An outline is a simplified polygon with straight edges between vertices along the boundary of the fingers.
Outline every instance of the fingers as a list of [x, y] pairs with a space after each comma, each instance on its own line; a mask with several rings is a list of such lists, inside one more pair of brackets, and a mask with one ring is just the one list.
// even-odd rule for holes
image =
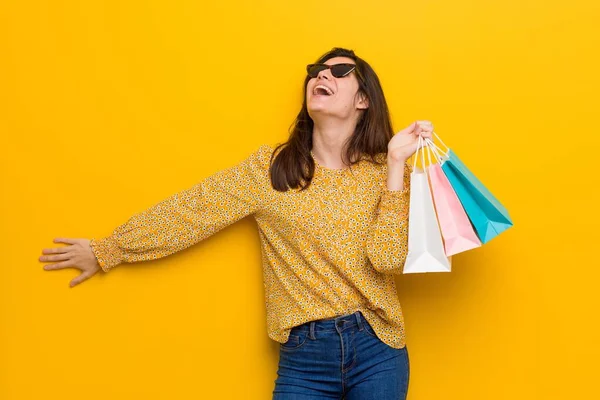
[[[39, 261], [43, 262], [54, 261], [63, 261], [71, 259], [71, 246], [65, 246], [63, 247], [51, 248], [42, 250], [42, 254], [56, 254], [54, 255], [45, 255], [39, 257]], [[44, 269], [49, 270], [64, 268], [70, 266], [63, 263], [56, 264], [44, 266]], [[61, 238], [56, 238], [53, 242], [76, 243], [74, 240]]]
[[433, 124], [428, 120], [417, 120], [397, 133], [404, 134], [410, 134], [421, 135], [424, 137], [431, 137], [433, 130]]
[[79, 275], [70, 282], [70, 287], [74, 287], [76, 285], [90, 278], [94, 274], [92, 271], [92, 273], [85, 271], [87, 272], [84, 272]]
[[433, 124], [430, 122], [432, 121], [424, 120], [422, 121], [416, 121], [416, 127], [414, 133], [420, 135], [424, 137], [430, 137], [433, 131]]
[[71, 266], [72, 265], [71, 262], [67, 261], [65, 262], [57, 263], [53, 264], [49, 264], [44, 266], [44, 270], [54, 270], [67, 268]]
[[405, 128], [399, 131], [398, 134], [409, 134], [414, 133], [417, 125], [417, 121], [415, 121]]
[[[50, 248], [42, 250], [42, 254], [65, 254], [71, 252], [71, 246], [64, 246], [62, 247]], [[53, 241], [56, 243], [60, 242], [76, 244], [75, 240], [59, 238], [55, 238]], [[61, 260], [65, 258], [49, 257], [41, 256], [39, 260], [42, 261]]]
[[53, 242], [58, 243], [62, 243], [73, 244], [77, 243], [78, 240], [81, 240], [79, 239], [75, 239], [58, 237], [53, 240]]
[[39, 257], [39, 261], [45, 262], [50, 261], [58, 261], [67, 260], [71, 257], [70, 254], [66, 253], [61, 253], [61, 254], [49, 256], [41, 256]]
[[66, 253], [70, 251], [68, 246], [64, 246], [64, 247], [53, 248], [45, 249], [42, 250], [42, 254], [51, 254]]

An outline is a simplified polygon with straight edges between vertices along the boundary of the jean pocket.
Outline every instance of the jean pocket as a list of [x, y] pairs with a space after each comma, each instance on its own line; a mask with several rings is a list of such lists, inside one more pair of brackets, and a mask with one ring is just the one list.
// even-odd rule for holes
[[288, 339], [285, 343], [280, 343], [280, 348], [283, 350], [294, 350], [299, 348], [303, 346], [307, 339], [307, 332], [294, 330], [290, 332]]
[[371, 336], [377, 338], [378, 338], [377, 334], [375, 332], [372, 327], [368, 322], [366, 319], [363, 319], [364, 324], [363, 324], [365, 332]]

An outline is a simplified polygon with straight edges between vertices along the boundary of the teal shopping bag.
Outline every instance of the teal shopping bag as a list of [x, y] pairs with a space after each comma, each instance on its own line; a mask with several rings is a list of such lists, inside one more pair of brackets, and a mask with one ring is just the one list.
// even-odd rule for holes
[[[439, 160], [443, 171], [455, 191], [479, 238], [483, 244], [489, 241], [512, 226], [513, 223], [506, 208], [497, 199], [466, 166], [451, 149], [444, 144], [447, 150]], [[434, 146], [440, 150], [431, 140], [427, 139], [429, 145]]]

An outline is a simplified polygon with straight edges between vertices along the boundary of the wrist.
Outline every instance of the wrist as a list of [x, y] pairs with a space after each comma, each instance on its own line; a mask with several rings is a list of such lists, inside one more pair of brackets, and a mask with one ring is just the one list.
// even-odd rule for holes
[[408, 158], [403, 157], [399, 156], [393, 156], [388, 153], [387, 157], [387, 161], [388, 165], [401, 165], [405, 164], [408, 159]]

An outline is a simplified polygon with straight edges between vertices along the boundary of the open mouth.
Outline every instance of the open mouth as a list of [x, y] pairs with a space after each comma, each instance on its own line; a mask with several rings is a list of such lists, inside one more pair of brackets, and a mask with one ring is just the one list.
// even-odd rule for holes
[[329, 96], [333, 95], [333, 91], [329, 88], [323, 85], [317, 85], [313, 90], [313, 95], [318, 96]]

